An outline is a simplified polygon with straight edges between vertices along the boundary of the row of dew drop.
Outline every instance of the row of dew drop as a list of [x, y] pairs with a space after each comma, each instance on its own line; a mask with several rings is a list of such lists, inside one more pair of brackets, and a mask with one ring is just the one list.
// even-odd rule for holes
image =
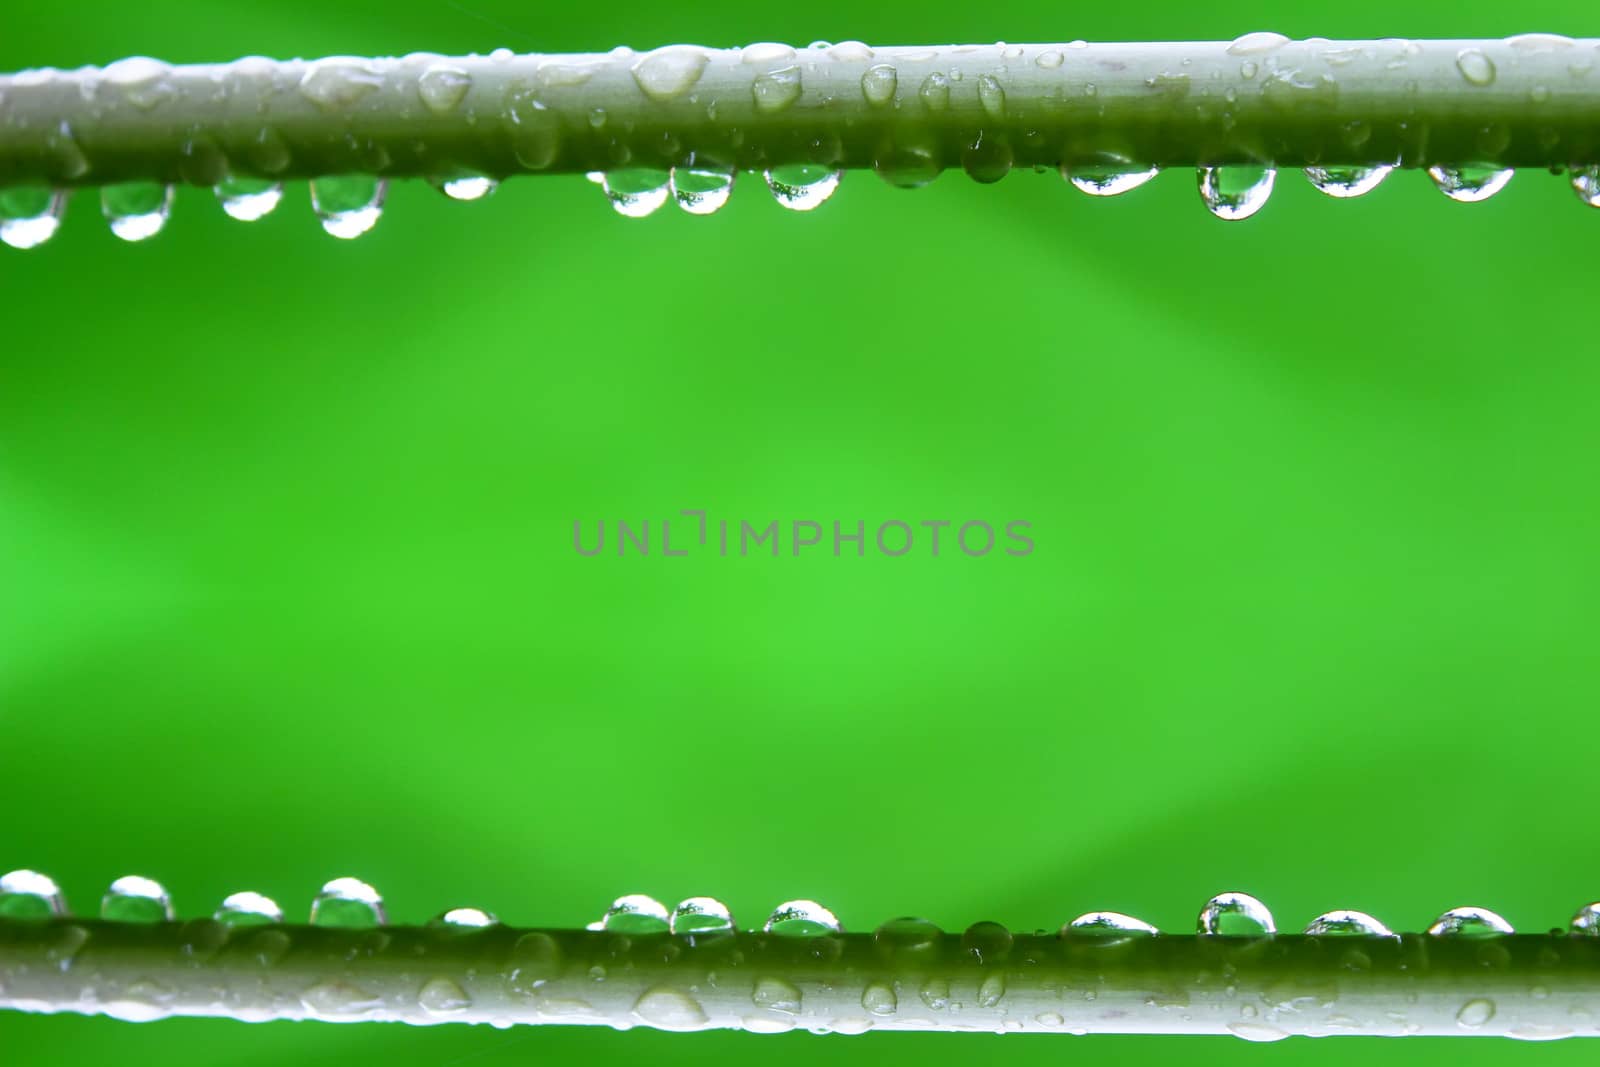
[[[643, 219], [672, 201], [690, 215], [713, 215], [730, 200], [737, 171], [694, 165], [666, 170], [641, 169], [589, 174], [615, 210], [626, 217]], [[319, 178], [309, 183], [311, 205], [325, 232], [348, 241], [372, 231], [382, 216], [390, 183], [371, 174]], [[55, 236], [64, 218], [69, 192], [60, 188], [20, 187], [0, 190], [0, 242], [22, 251], [40, 246]], [[162, 233], [171, 215], [176, 188], [169, 184], [142, 182], [107, 186], [100, 191], [102, 213], [114, 235], [128, 242], [142, 242]], [[1278, 170], [1271, 165], [1204, 166], [1197, 169], [1198, 191], [1207, 209], [1218, 218], [1234, 221], [1250, 218], [1266, 204], [1274, 188]], [[797, 164], [762, 171], [766, 187], [779, 204], [794, 211], [810, 211], [827, 201], [838, 187], [843, 172], [823, 165]], [[1147, 184], [1162, 170], [1108, 155], [1093, 164], [1061, 166], [1062, 178], [1092, 197], [1120, 195]], [[1502, 190], [1515, 174], [1511, 168], [1439, 165], [1426, 172], [1439, 190], [1455, 202], [1482, 202]], [[285, 185], [270, 180], [234, 179], [214, 187], [222, 210], [233, 219], [250, 223], [270, 215], [284, 201]], [[1342, 200], [1372, 192], [1397, 168], [1385, 165], [1305, 168], [1304, 173], [1315, 189]], [[496, 190], [495, 180], [468, 174], [434, 183], [446, 196], [459, 201], [481, 201]], [[904, 168], [878, 171], [890, 183], [910, 187], [928, 183], [940, 172], [930, 161], [913, 162]], [[1570, 182], [1579, 199], [1600, 208], [1600, 166], [1574, 168]], [[973, 170], [979, 181], [995, 178]]]
[[[713, 897], [689, 897], [671, 909], [648, 895], [632, 894], [617, 898], [587, 929], [636, 936], [659, 934], [692, 935], [735, 931], [735, 921], [727, 906]], [[313, 899], [308, 917], [311, 925], [352, 929], [376, 928], [388, 922], [383, 898], [372, 885], [351, 876], [327, 881]], [[1270, 938], [1278, 932], [1271, 912], [1259, 899], [1239, 891], [1212, 896], [1198, 914], [1197, 933], [1205, 936]], [[102, 919], [135, 923], [159, 923], [176, 919], [171, 894], [159, 881], [133, 874], [113, 880], [101, 900]], [[63, 892], [51, 877], [32, 870], [14, 870], [0, 877], [0, 919], [34, 920], [69, 915]], [[792, 900], [773, 909], [761, 930], [783, 936], [812, 937], [841, 932], [843, 926], [831, 910], [813, 900]], [[1109, 910], [1082, 914], [1061, 927], [1060, 935], [1118, 941], [1161, 934], [1157, 927], [1131, 916]], [[1455, 907], [1443, 913], [1425, 932], [1433, 936], [1494, 937], [1515, 933], [1511, 924], [1495, 912], [1479, 907]], [[232, 927], [283, 923], [286, 914], [273, 899], [248, 890], [227, 896], [212, 917]], [[1394, 938], [1400, 936], [1372, 915], [1355, 910], [1334, 910], [1315, 917], [1304, 929], [1304, 935]], [[874, 937], [890, 944], [930, 943], [943, 932], [927, 919], [899, 918], [880, 925]], [[999, 923], [981, 922], [968, 929], [962, 943], [979, 959], [1010, 947], [1011, 933]], [[446, 910], [431, 921], [431, 926], [470, 929], [495, 927], [500, 921], [488, 911], [469, 907]], [[1571, 934], [1600, 937], [1600, 901], [1581, 907], [1568, 924]]]

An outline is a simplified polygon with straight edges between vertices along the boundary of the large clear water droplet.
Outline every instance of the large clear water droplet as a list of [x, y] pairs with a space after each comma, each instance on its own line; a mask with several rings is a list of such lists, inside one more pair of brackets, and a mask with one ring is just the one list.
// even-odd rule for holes
[[1464, 1029], [1476, 1029], [1480, 1028], [1492, 1019], [1495, 1013], [1495, 1006], [1493, 1001], [1483, 998], [1475, 998], [1466, 1002], [1458, 1012], [1456, 1018], [1458, 1024]]
[[829, 909], [812, 900], [791, 900], [783, 903], [773, 910], [762, 928], [767, 932], [786, 937], [814, 937], [842, 931], [842, 927], [839, 921]]
[[11, 871], [0, 877], [0, 919], [41, 919], [66, 914], [66, 903], [59, 886], [49, 876], [30, 870], [22, 869]]
[[160, 233], [169, 219], [174, 196], [174, 186], [145, 182], [138, 182], [107, 186], [101, 190], [102, 211], [114, 235], [125, 241], [138, 242], [150, 239]]
[[891, 103], [896, 93], [898, 77], [897, 70], [893, 65], [880, 63], [868, 68], [862, 76], [860, 82], [865, 100], [874, 107], [884, 107]]
[[1308, 167], [1303, 170], [1308, 180], [1318, 191], [1335, 198], [1353, 198], [1369, 193], [1385, 180], [1395, 168], [1392, 164], [1371, 166]]
[[1060, 172], [1063, 178], [1083, 193], [1094, 196], [1109, 196], [1122, 194], [1142, 186], [1154, 178], [1160, 171], [1159, 167], [1141, 165], [1123, 156], [1109, 153], [1104, 153], [1090, 159], [1061, 165]]
[[1199, 168], [1198, 177], [1200, 195], [1208, 210], [1218, 218], [1233, 221], [1249, 218], [1262, 208], [1271, 196], [1277, 171], [1273, 166], [1251, 165], [1231, 165], [1227, 166], [1206, 166]]
[[1351, 910], [1336, 910], [1319, 915], [1305, 927], [1304, 934], [1314, 936], [1358, 936], [1390, 938], [1396, 936], [1387, 926], [1369, 914]]
[[912, 189], [927, 185], [939, 177], [943, 169], [934, 144], [913, 135], [893, 140], [885, 145], [873, 160], [874, 170], [884, 181], [897, 188]]
[[600, 175], [599, 183], [615, 212], [629, 218], [642, 218], [651, 215], [666, 203], [670, 195], [671, 175], [666, 171], [647, 169], [634, 169], [610, 172]]
[[600, 929], [628, 935], [645, 935], [662, 933], [670, 931], [670, 917], [666, 907], [659, 901], [644, 894], [631, 894], [617, 898], [596, 923], [590, 924], [589, 929], [596, 930]]
[[1273, 917], [1265, 905], [1253, 896], [1236, 891], [1217, 895], [1207, 902], [1199, 914], [1197, 925], [1199, 934], [1213, 936], [1255, 937], [1272, 936], [1276, 931]]
[[636, 63], [632, 72], [638, 86], [651, 99], [658, 102], [668, 102], [684, 94], [698, 81], [709, 61], [709, 55], [700, 49], [690, 46], [677, 45], [661, 48], [647, 54]]
[[438, 181], [435, 186], [447, 197], [453, 200], [464, 202], [471, 202], [484, 199], [492, 194], [499, 186], [495, 180], [482, 175], [461, 175]]
[[383, 899], [376, 889], [368, 883], [352, 877], [340, 877], [327, 882], [313, 900], [310, 911], [310, 921], [312, 925], [345, 929], [370, 929], [384, 925], [387, 921]]
[[1451, 936], [1475, 938], [1496, 937], [1515, 933], [1512, 925], [1496, 913], [1479, 907], [1462, 907], [1447, 910], [1428, 928], [1427, 933], [1434, 936]]
[[1470, 203], [1486, 200], [1498, 193], [1506, 186], [1514, 175], [1514, 169], [1467, 165], [1461, 166], [1434, 165], [1426, 171], [1435, 185], [1444, 195], [1457, 202]]
[[102, 899], [101, 915], [105, 920], [133, 923], [157, 923], [172, 920], [174, 914], [169, 893], [161, 883], [146, 877], [132, 875], [119, 878], [111, 884]]
[[898, 1007], [898, 997], [891, 986], [881, 982], [872, 982], [864, 989], [861, 999], [861, 1006], [872, 1015], [882, 1017], [894, 1015]]
[[731, 932], [734, 928], [733, 918], [727, 906], [720, 901], [709, 897], [692, 897], [681, 901], [673, 910], [668, 923], [672, 934], [698, 934], [724, 932]]
[[388, 190], [388, 181], [367, 175], [321, 177], [309, 183], [312, 207], [325, 232], [338, 239], [353, 240], [371, 231], [381, 218]]
[[493, 914], [480, 909], [467, 907], [450, 909], [433, 918], [428, 925], [432, 927], [465, 930], [489, 928], [498, 925], [499, 921]]
[[788, 66], [758, 75], [752, 83], [752, 97], [757, 110], [767, 112], [777, 112], [788, 108], [800, 97], [803, 88], [800, 67]]
[[230, 927], [243, 927], [275, 924], [283, 921], [284, 915], [280, 906], [272, 899], [254, 891], [245, 891], [232, 894], [224, 899], [214, 915], [214, 919]]
[[733, 170], [699, 166], [674, 168], [670, 171], [669, 182], [672, 195], [681, 209], [690, 214], [703, 216], [713, 214], [724, 206], [730, 198], [735, 178]]
[[1474, 86], [1485, 87], [1493, 84], [1496, 78], [1496, 68], [1493, 62], [1481, 49], [1469, 47], [1461, 50], [1456, 57], [1456, 65], [1465, 80]]
[[1014, 944], [1014, 936], [1003, 924], [990, 921], [982, 921], [971, 925], [963, 934], [961, 943], [964, 954], [982, 963], [994, 964], [1003, 961], [1010, 953]]
[[962, 168], [972, 180], [984, 184], [997, 182], [1009, 174], [1014, 164], [1014, 152], [1005, 136], [982, 131], [972, 143], [964, 149], [962, 156]]
[[1575, 913], [1570, 923], [1570, 929], [1572, 933], [1586, 936], [1600, 936], [1600, 901], [1586, 905]]
[[29, 250], [48, 242], [58, 232], [65, 210], [68, 195], [64, 190], [39, 187], [0, 188], [0, 242], [20, 250]]
[[770, 191], [780, 205], [793, 211], [810, 211], [827, 201], [838, 187], [842, 174], [839, 169], [815, 164], [791, 164], [772, 168], [765, 171], [764, 177]]
[[1571, 185], [1576, 195], [1586, 204], [1592, 207], [1600, 207], [1600, 165], [1573, 169], [1571, 176]]
[[238, 221], [253, 222], [265, 217], [277, 208], [284, 195], [283, 183], [258, 179], [229, 179], [215, 186], [214, 192], [225, 214]]
[[472, 86], [472, 78], [465, 70], [449, 65], [440, 63], [429, 67], [418, 79], [417, 88], [419, 97], [427, 108], [436, 115], [448, 115], [460, 106]]
[[1123, 942], [1131, 938], [1156, 936], [1159, 932], [1155, 926], [1126, 914], [1109, 911], [1097, 911], [1081, 915], [1061, 927], [1060, 935], [1066, 937], [1092, 939], [1101, 944], [1114, 944]]

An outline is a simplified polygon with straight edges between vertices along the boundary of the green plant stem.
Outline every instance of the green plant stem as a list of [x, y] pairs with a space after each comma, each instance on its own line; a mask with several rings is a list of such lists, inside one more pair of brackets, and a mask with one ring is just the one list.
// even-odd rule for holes
[[1228, 1034], [1262, 1041], [1290, 1035], [1496, 1035], [1537, 1039], [1600, 1034], [1600, 939], [1556, 934], [1479, 938], [1408, 935], [1398, 938], [1157, 936], [1111, 944], [1089, 937], [1025, 936], [978, 951], [956, 934], [913, 945], [888, 945], [867, 934], [802, 939], [762, 933], [626, 936], [610, 932], [394, 927], [365, 931], [278, 925], [230, 928], [211, 920], [144, 925], [65, 919], [0, 922], [0, 1009], [101, 1014], [139, 1021], [169, 1016], [438, 1023], [646, 1025], [666, 1029], [936, 1030]]
[[643, 54], [440, 56], [276, 62], [257, 58], [229, 64], [167, 67], [147, 61], [0, 76], [0, 184], [92, 185], [144, 180], [212, 185], [226, 177], [303, 178], [346, 173], [441, 177], [698, 165], [745, 169], [795, 163], [877, 169], [909, 185], [938, 169], [963, 166], [990, 181], [1009, 165], [1027, 167], [1089, 162], [1107, 152], [1141, 164], [1171, 166], [1257, 161], [1289, 166], [1395, 163], [1562, 167], [1600, 162], [1600, 42], [1539, 35], [1487, 41], [1280, 41], [1254, 34], [1233, 43], [1053, 44], [875, 48], [857, 44], [791, 50], [771, 45], [721, 51], [680, 45]]

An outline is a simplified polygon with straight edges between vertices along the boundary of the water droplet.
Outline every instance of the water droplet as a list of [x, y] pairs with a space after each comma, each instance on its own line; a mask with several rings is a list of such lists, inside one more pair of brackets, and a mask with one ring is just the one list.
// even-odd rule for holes
[[779, 204], [788, 209], [798, 211], [814, 210], [832, 196], [841, 179], [841, 170], [811, 163], [776, 167], [766, 170], [764, 177], [770, 191]]
[[1457, 202], [1470, 203], [1486, 200], [1501, 191], [1509, 182], [1516, 172], [1511, 168], [1498, 169], [1486, 166], [1456, 166], [1436, 165], [1428, 168], [1428, 174], [1437, 188], [1448, 197]]
[[1124, 156], [1112, 153], [1101, 153], [1088, 159], [1061, 165], [1060, 172], [1063, 178], [1083, 193], [1094, 196], [1106, 196], [1119, 195], [1140, 187], [1157, 176], [1160, 167], [1141, 165]]
[[781, 904], [770, 914], [763, 927], [764, 931], [780, 936], [805, 938], [840, 932], [843, 928], [832, 912], [817, 902], [809, 900], [793, 900]]
[[784, 110], [795, 102], [801, 94], [802, 89], [801, 72], [798, 66], [790, 65], [758, 75], [752, 84], [752, 94], [755, 105], [759, 111], [774, 112]]
[[1230, 221], [1242, 220], [1255, 214], [1270, 198], [1276, 175], [1275, 167], [1258, 165], [1239, 165], [1235, 166], [1207, 166], [1199, 168], [1198, 174], [1200, 194], [1207, 208], [1218, 218]]
[[246, 891], [231, 894], [223, 900], [214, 915], [215, 920], [232, 928], [275, 924], [282, 922], [284, 917], [282, 910], [275, 901], [257, 892]]
[[1014, 163], [1014, 154], [1008, 140], [1003, 136], [981, 131], [975, 141], [964, 150], [962, 157], [962, 168], [973, 181], [985, 184], [997, 182], [1009, 174]]
[[465, 71], [451, 65], [437, 64], [429, 67], [419, 78], [417, 84], [418, 96], [426, 107], [436, 115], [448, 115], [459, 107], [472, 87], [472, 77]]
[[874, 169], [881, 179], [896, 187], [910, 189], [927, 185], [937, 178], [943, 170], [932, 141], [925, 141], [908, 132], [905, 136], [888, 142], [878, 153], [873, 161]]
[[616, 898], [598, 922], [590, 925], [589, 929], [601, 929], [615, 933], [631, 935], [648, 935], [668, 932], [670, 928], [670, 916], [665, 906], [654, 898], [641, 894], [631, 894]]
[[[1575, 169], [1571, 176], [1571, 185], [1576, 195], [1586, 204], [1592, 207], [1600, 207], [1600, 165]], [[2, 237], [4, 231], [0, 231]]]
[[978, 990], [977, 1001], [980, 1007], [987, 1009], [997, 1006], [1006, 993], [1006, 979], [1003, 972], [995, 971], [986, 975]]
[[102, 83], [141, 110], [151, 110], [175, 94], [170, 78], [171, 68], [167, 63], [148, 57], [137, 56], [123, 59], [110, 64], [101, 71]]
[[68, 194], [63, 190], [38, 187], [14, 187], [0, 190], [0, 241], [15, 249], [28, 250], [39, 246], [50, 240], [58, 232], [65, 210]]
[[427, 981], [422, 987], [418, 995], [418, 1004], [431, 1015], [450, 1015], [465, 1011], [471, 1004], [471, 999], [464, 989], [454, 980], [444, 977], [436, 977]]
[[1427, 933], [1433, 936], [1453, 936], [1473, 938], [1495, 937], [1514, 933], [1513, 927], [1504, 918], [1489, 910], [1476, 907], [1463, 907], [1447, 910], [1428, 928]]
[[437, 928], [448, 928], [460, 930], [482, 929], [498, 925], [499, 921], [493, 914], [480, 909], [467, 907], [451, 909], [440, 914], [430, 921], [428, 925]]
[[720, 901], [709, 897], [691, 897], [682, 901], [674, 908], [669, 921], [670, 931], [674, 934], [696, 934], [734, 931], [734, 922], [728, 907]]
[[1042, 69], [1055, 69], [1061, 67], [1064, 61], [1064, 54], [1057, 50], [1049, 49], [1040, 53], [1035, 59], [1035, 65]]
[[710, 57], [699, 48], [677, 45], [658, 49], [647, 54], [633, 68], [632, 73], [641, 90], [650, 98], [658, 102], [669, 101], [683, 94], [699, 80]]
[[334, 237], [346, 240], [355, 239], [371, 231], [381, 217], [388, 188], [388, 181], [367, 175], [316, 178], [309, 184], [312, 207], [325, 232]]
[[548, 981], [561, 973], [562, 954], [558, 943], [549, 934], [535, 931], [522, 935], [512, 947], [508, 983], [514, 992], [524, 995], [533, 995]]
[[1155, 926], [1125, 914], [1108, 911], [1098, 911], [1080, 915], [1062, 927], [1060, 934], [1064, 937], [1091, 939], [1097, 944], [1108, 945], [1122, 944], [1132, 938], [1156, 936], [1159, 932]]
[[120, 922], [150, 924], [173, 920], [173, 911], [170, 895], [161, 883], [145, 877], [132, 875], [119, 878], [111, 884], [102, 900], [101, 915], [103, 919]]
[[873, 982], [866, 987], [861, 998], [861, 1006], [871, 1014], [877, 1016], [889, 1016], [896, 1012], [898, 1005], [897, 997], [892, 987], [880, 982]]
[[1363, 195], [1371, 191], [1384, 181], [1394, 169], [1393, 165], [1365, 166], [1307, 167], [1304, 172], [1308, 180], [1318, 191], [1336, 198], [1351, 198]]
[[1275, 925], [1271, 913], [1261, 901], [1245, 893], [1232, 892], [1217, 895], [1207, 902], [1199, 914], [1197, 925], [1199, 934], [1212, 936], [1262, 937], [1275, 934]]
[[741, 52], [741, 61], [747, 64], [757, 65], [777, 63], [793, 60], [796, 56], [796, 50], [787, 44], [771, 42], [762, 42], [746, 46]]
[[902, 917], [887, 921], [878, 927], [873, 935], [874, 943], [881, 955], [893, 960], [907, 960], [924, 959], [937, 954], [942, 932], [937, 925], [928, 920], [914, 917]]
[[690, 1031], [704, 1028], [709, 1022], [708, 1016], [698, 1001], [683, 991], [668, 986], [659, 986], [645, 992], [634, 1005], [634, 1013], [643, 1022], [655, 1028], [672, 1031]]
[[[30, 870], [23, 869], [12, 871], [0, 877], [0, 919], [44, 919], [67, 914], [65, 899], [58, 885], [49, 876]], [[25, 248], [34, 246], [17, 244], [12, 247]], [[4, 236], [5, 230], [0, 225], [0, 237]], [[5, 206], [0, 200], [0, 210]]]
[[981, 963], [995, 964], [1005, 960], [1013, 948], [1014, 938], [1010, 931], [1000, 923], [983, 921], [969, 926], [962, 936], [962, 948], [964, 953]]
[[1477, 1029], [1489, 1022], [1495, 1014], [1495, 1006], [1492, 1001], [1484, 998], [1475, 998], [1465, 1003], [1456, 1015], [1457, 1024], [1466, 1029]]
[[1245, 1040], [1255, 1042], [1272, 1042], [1284, 1039], [1290, 1036], [1287, 1032], [1269, 1024], [1258, 1022], [1233, 1022], [1228, 1024], [1227, 1029], [1236, 1036]]
[[605, 173], [600, 180], [603, 191], [617, 213], [629, 218], [644, 218], [654, 213], [666, 203], [670, 195], [671, 176], [668, 172], [652, 169], [632, 169]]
[[299, 85], [300, 93], [322, 109], [332, 111], [351, 108], [379, 88], [384, 80], [371, 63], [363, 59], [352, 57], [330, 57], [312, 63], [303, 76]]
[[1059, 1028], [1065, 1025], [1065, 1019], [1059, 1013], [1053, 1012], [1044, 1012], [1035, 1016], [1035, 1021], [1043, 1026], [1053, 1028]]
[[736, 174], [731, 168], [724, 169], [696, 166], [672, 168], [668, 178], [672, 194], [681, 209], [693, 215], [711, 215], [721, 209], [730, 198]]
[[1234, 55], [1251, 55], [1262, 54], [1273, 51], [1290, 42], [1290, 38], [1282, 34], [1268, 31], [1260, 31], [1242, 35], [1231, 42], [1227, 48], [1228, 53]]
[[942, 978], [929, 978], [922, 985], [919, 991], [919, 997], [930, 1010], [941, 1011], [949, 1007], [951, 992], [948, 981]]
[[381, 895], [371, 885], [353, 877], [340, 877], [327, 882], [316, 895], [311, 905], [309, 920], [312, 925], [345, 929], [372, 929], [386, 924], [387, 918]]
[[283, 197], [284, 189], [282, 183], [267, 180], [230, 178], [215, 186], [214, 192], [225, 214], [238, 221], [253, 222], [263, 218], [277, 208]]
[[1305, 927], [1304, 934], [1314, 936], [1358, 936], [1391, 938], [1396, 936], [1389, 928], [1372, 916], [1362, 912], [1350, 910], [1336, 910], [1319, 915]]
[[145, 182], [106, 186], [101, 191], [102, 212], [115, 236], [130, 242], [144, 241], [160, 233], [169, 219], [174, 196], [174, 186]]
[[942, 111], [948, 108], [950, 97], [950, 80], [945, 74], [936, 71], [929, 74], [922, 83], [918, 91], [919, 96], [926, 108], [932, 111]]
[[310, 1012], [323, 1017], [345, 1018], [366, 1013], [380, 1006], [380, 1000], [364, 990], [350, 983], [339, 981], [327, 981], [312, 986], [301, 994], [302, 1005]]
[[1466, 81], [1475, 86], [1487, 86], [1492, 84], [1496, 77], [1496, 69], [1491, 59], [1482, 51], [1476, 48], [1464, 48], [1456, 55], [1456, 66]]
[[801, 1011], [802, 994], [796, 987], [784, 979], [770, 976], [761, 978], [756, 982], [752, 996], [753, 1003], [758, 1007], [773, 1011], [796, 1015]]
[[1006, 109], [1006, 94], [998, 79], [988, 73], [978, 77], [978, 94], [981, 106], [987, 115], [993, 119], [1000, 119], [1004, 117]]
[[790, 1032], [796, 1024], [792, 1018], [753, 1015], [744, 1017], [740, 1021], [741, 1026], [746, 1032], [769, 1034]]
[[863, 94], [867, 102], [876, 107], [884, 107], [893, 101], [897, 87], [897, 72], [895, 67], [889, 64], [877, 64], [866, 70], [862, 76], [861, 83]]
[[481, 175], [461, 175], [437, 182], [436, 186], [444, 195], [453, 200], [467, 202], [482, 200], [492, 194], [499, 185], [495, 180]]

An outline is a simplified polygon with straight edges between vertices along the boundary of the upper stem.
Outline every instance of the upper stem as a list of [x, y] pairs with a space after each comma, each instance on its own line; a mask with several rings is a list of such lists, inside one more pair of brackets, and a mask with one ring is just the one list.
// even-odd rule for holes
[[94, 185], [141, 180], [209, 185], [233, 177], [282, 178], [351, 173], [433, 177], [673, 167], [761, 168], [800, 162], [843, 168], [876, 167], [890, 179], [910, 185], [956, 165], [990, 181], [1012, 166], [1091, 165], [1110, 156], [1148, 167], [1253, 162], [1291, 166], [1396, 163], [1559, 167], [1600, 162], [1600, 42], [1534, 34], [1502, 40], [1295, 41], [1256, 33], [1234, 42], [992, 45], [870, 48], [857, 42], [797, 50], [775, 44], [725, 50], [676, 45], [644, 54], [441, 56], [277, 62], [256, 57], [222, 65], [172, 66], [129, 59], [103, 68], [0, 75], [0, 184]]

